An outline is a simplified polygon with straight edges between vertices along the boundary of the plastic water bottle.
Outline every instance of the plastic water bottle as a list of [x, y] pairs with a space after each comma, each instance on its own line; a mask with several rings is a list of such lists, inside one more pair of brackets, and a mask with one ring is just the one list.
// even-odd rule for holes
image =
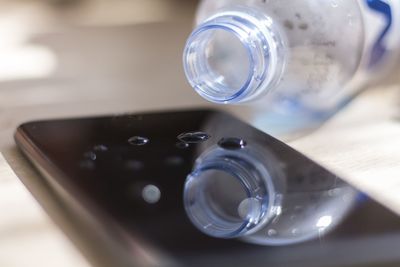
[[293, 158], [290, 166], [286, 170], [281, 162], [272, 152], [261, 146], [254, 146], [250, 145], [240, 148], [240, 142], [233, 146], [235, 141], [230, 139], [221, 142], [227, 142], [227, 148], [223, 145], [211, 147], [199, 156], [191, 174], [187, 177], [184, 190], [184, 203], [187, 214], [194, 225], [202, 232], [213, 237], [222, 238], [240, 238], [248, 242], [263, 245], [284, 245], [297, 243], [320, 237], [335, 227], [344, 219], [356, 202], [359, 192], [332, 174], [308, 160]]
[[216, 113], [203, 121], [201, 130], [210, 134], [208, 141], [198, 143], [192, 148], [194, 164], [184, 183], [183, 202], [188, 217], [196, 228], [207, 235], [219, 238], [238, 238], [245, 241], [262, 245], [279, 245], [292, 244], [320, 237], [327, 233], [340, 223], [360, 199], [360, 193], [335, 175], [280, 141], [250, 126], [223, 113]]
[[400, 38], [400, 1], [389, 0], [208, 0], [203, 0], [199, 7], [197, 17], [197, 26], [189, 37], [184, 51], [183, 60], [186, 76], [192, 87], [204, 98], [215, 103], [240, 103], [257, 100], [259, 107], [266, 109], [264, 120], [284, 125], [284, 132], [290, 124], [294, 128], [304, 128], [322, 121], [331, 115], [370, 82], [378, 80], [392, 69], [398, 58]]

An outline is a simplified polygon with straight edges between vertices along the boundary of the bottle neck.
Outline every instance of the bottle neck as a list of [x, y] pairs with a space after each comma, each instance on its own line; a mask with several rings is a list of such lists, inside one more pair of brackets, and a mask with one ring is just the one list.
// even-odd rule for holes
[[210, 101], [218, 103], [234, 103], [247, 101], [256, 98], [277, 85], [282, 75], [285, 63], [284, 44], [282, 36], [275, 22], [270, 18], [256, 10], [243, 8], [220, 12], [208, 19], [194, 30], [188, 39], [184, 52], [183, 61], [186, 76], [190, 84], [201, 96]]
[[184, 190], [184, 203], [186, 212], [189, 218], [196, 227], [205, 234], [215, 237], [222, 238], [234, 238], [251, 234], [257, 231], [268, 221], [274, 216], [276, 201], [276, 194], [270, 174], [263, 164], [262, 164], [247, 151], [228, 151], [223, 149], [215, 148], [207, 152], [199, 158], [193, 172], [187, 177]]

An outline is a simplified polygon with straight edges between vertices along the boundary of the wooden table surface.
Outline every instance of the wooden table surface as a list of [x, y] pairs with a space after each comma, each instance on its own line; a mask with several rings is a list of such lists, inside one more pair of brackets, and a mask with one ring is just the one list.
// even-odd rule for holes
[[[0, 181], [0, 209], [2, 213], [0, 221], [0, 266], [53, 266], [89, 266], [86, 261], [51, 221], [16, 176], [27, 177], [37, 175], [17, 151], [13, 139], [13, 132], [20, 123], [35, 119], [71, 117], [141, 111], [169, 108], [180, 108], [209, 105], [192, 91], [185, 81], [181, 66], [181, 55], [186, 36], [190, 31], [193, 6], [178, 11], [187, 10], [187, 14], [179, 15], [177, 19], [166, 19], [162, 16], [161, 22], [151, 23], [113, 23], [103, 26], [95, 23], [36, 32], [25, 39], [17, 40], [19, 49], [29, 54], [39, 67], [42, 59], [49, 64], [36, 72], [27, 68], [21, 72], [30, 78], [21, 78], [0, 71]], [[394, 79], [374, 90], [367, 91], [332, 120], [313, 133], [290, 143], [296, 148], [342, 176], [351, 183], [367, 192], [391, 209], [400, 214], [400, 153], [398, 137], [400, 133], [398, 102], [399, 83]], [[256, 110], [244, 107], [224, 107], [228, 110], [251, 122]], [[94, 17], [90, 22], [97, 21]]]

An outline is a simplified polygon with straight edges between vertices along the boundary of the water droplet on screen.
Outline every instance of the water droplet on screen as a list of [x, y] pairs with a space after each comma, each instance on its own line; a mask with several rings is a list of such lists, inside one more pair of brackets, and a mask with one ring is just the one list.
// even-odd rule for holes
[[158, 202], [159, 201], [161, 197], [161, 193], [160, 189], [157, 186], [150, 184], [144, 187], [142, 191], [142, 196], [145, 201], [150, 204], [154, 204]]
[[102, 144], [98, 144], [100, 145], [95, 145], [93, 148], [93, 150], [99, 152], [103, 152], [108, 151], [108, 147]]
[[229, 137], [227, 138], [222, 138], [218, 143], [218, 145], [222, 148], [229, 150], [236, 150], [244, 148], [247, 144], [245, 140], [239, 138]]
[[130, 138], [129, 137], [128, 141], [131, 145], [140, 146], [144, 145], [148, 143], [149, 143], [150, 140], [148, 138], [140, 136], [134, 136]]
[[94, 152], [90, 151], [86, 152], [85, 152], [83, 156], [87, 159], [94, 160], [96, 160], [97, 156]]
[[127, 160], [124, 164], [125, 168], [132, 171], [138, 171], [144, 168], [144, 163], [142, 161], [136, 160]]
[[190, 145], [188, 143], [182, 142], [177, 142], [176, 145], [177, 148], [184, 149], [188, 148]]
[[206, 133], [202, 132], [188, 132], [180, 134], [177, 138], [181, 141], [187, 143], [200, 143], [208, 140], [210, 137], [211, 136]]

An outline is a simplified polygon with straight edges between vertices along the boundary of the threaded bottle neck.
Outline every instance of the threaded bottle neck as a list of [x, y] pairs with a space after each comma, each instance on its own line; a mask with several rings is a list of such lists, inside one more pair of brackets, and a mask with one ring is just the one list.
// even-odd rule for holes
[[188, 40], [184, 51], [183, 62], [186, 76], [190, 84], [201, 96], [210, 101], [218, 103], [234, 103], [246, 101], [253, 99], [277, 85], [282, 74], [285, 62], [283, 50], [284, 46], [280, 32], [272, 19], [253, 9], [242, 8], [221, 12], [211, 17], [193, 31]]
[[273, 206], [276, 205], [275, 190], [268, 170], [248, 151], [228, 151], [218, 148], [213, 148], [199, 158], [193, 172], [187, 177], [184, 190], [184, 203], [186, 212], [189, 218], [192, 222], [199, 230], [208, 235], [221, 238], [233, 238], [247, 235], [256, 231], [266, 223], [274, 214]]

